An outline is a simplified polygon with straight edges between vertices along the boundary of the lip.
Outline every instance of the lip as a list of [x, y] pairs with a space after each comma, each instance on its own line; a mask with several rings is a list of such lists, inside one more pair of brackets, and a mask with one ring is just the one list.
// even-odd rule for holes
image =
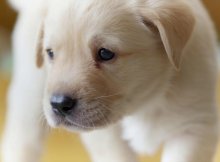
[[62, 127], [63, 127], [68, 130], [73, 131], [90, 131], [94, 129], [96, 128], [89, 127], [82, 125], [76, 124], [78, 123], [69, 122], [68, 120], [64, 120], [60, 125]]
[[[45, 115], [48, 122], [51, 127], [58, 128], [63, 128], [72, 131], [89, 131], [103, 128], [115, 122], [117, 120], [112, 118], [111, 113], [110, 111], [107, 111], [104, 109], [101, 110], [97, 108], [89, 109], [79, 109], [70, 115], [65, 115], [59, 114], [55, 112], [50, 108], [49, 110], [47, 109], [45, 109]], [[95, 110], [100, 110], [98, 111], [93, 111]]]
[[56, 128], [60, 127], [63, 128], [64, 128], [71, 131], [89, 131], [102, 127], [104, 127], [104, 124], [103, 126], [100, 124], [96, 124], [99, 123], [93, 120], [90, 121], [90, 123], [86, 124], [81, 123], [81, 124], [76, 121], [71, 120], [70, 117], [61, 116], [54, 113], [53, 113], [51, 117], [51, 118], [53, 122], [52, 126]]

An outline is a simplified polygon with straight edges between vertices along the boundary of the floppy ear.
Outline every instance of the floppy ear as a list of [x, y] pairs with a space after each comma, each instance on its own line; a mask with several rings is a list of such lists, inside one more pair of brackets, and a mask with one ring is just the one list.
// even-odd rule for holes
[[37, 29], [37, 33], [35, 43], [35, 48], [36, 64], [38, 68], [41, 68], [43, 66], [44, 60], [43, 51], [44, 53], [43, 49], [44, 51], [43, 43], [45, 34], [44, 31], [45, 18], [47, 14], [47, 10], [48, 2], [43, 0], [41, 1], [43, 2], [38, 2], [39, 4], [40, 5], [36, 7], [35, 16], [39, 19], [37, 20], [39, 24], [39, 25]]
[[153, 3], [151, 2], [144, 4], [146, 5], [141, 5], [140, 14], [142, 15], [144, 23], [153, 30], [151, 31], [159, 33], [161, 39], [166, 52], [171, 63], [175, 68], [177, 70], [179, 70], [180, 66], [181, 58], [184, 49], [193, 31], [195, 23], [195, 19], [193, 14], [191, 10], [187, 5], [182, 2], [177, 2], [173, 3], [173, 2], [168, 3], [163, 1], [157, 1]]
[[36, 50], [35, 48], [36, 54], [36, 64], [38, 68], [42, 67], [44, 61], [43, 54], [43, 47], [44, 31], [44, 27], [43, 22], [40, 26], [40, 28], [38, 30], [36, 44]]

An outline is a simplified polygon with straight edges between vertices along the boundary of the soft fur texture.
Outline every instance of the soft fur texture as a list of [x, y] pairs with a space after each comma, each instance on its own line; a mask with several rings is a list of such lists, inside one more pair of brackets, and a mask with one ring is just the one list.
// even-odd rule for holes
[[[63, 127], [73, 131], [80, 131], [84, 142], [94, 162], [137, 162], [134, 152], [152, 154], [163, 144], [164, 148], [161, 162], [212, 162], [216, 147], [217, 141], [216, 89], [217, 71], [216, 55], [217, 51], [216, 35], [211, 21], [206, 11], [199, 0], [68, 0], [64, 1], [56, 0], [36, 0], [28, 1], [10, 0], [18, 10], [20, 14], [14, 35], [14, 49], [15, 57], [14, 74], [9, 96], [9, 105], [7, 123], [4, 136], [3, 155], [3, 162], [34, 162], [38, 161], [46, 131], [39, 121], [44, 107], [44, 113], [49, 124], [54, 127]], [[77, 108], [74, 113], [64, 118], [60, 118], [53, 113], [49, 100], [53, 94], [63, 94], [78, 98]], [[97, 51], [103, 47], [116, 52], [116, 58], [108, 62], [98, 62], [96, 58]], [[45, 52], [49, 48], [53, 49], [55, 56], [51, 62]]]

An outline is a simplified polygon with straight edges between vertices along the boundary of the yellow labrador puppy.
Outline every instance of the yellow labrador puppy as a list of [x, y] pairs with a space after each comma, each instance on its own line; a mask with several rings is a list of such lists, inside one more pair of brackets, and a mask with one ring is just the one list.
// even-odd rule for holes
[[50, 126], [55, 127], [62, 127], [72, 131], [79, 131], [93, 162], [137, 162], [135, 152], [140, 153], [153, 154], [162, 144], [164, 148], [161, 162], [212, 162], [217, 143], [217, 134], [216, 91], [217, 69], [216, 56], [217, 46], [216, 35], [211, 21], [200, 0], [64, 0], [11, 0], [13, 5], [20, 13], [14, 34], [14, 73], [9, 96], [9, 107], [3, 145], [3, 162], [37, 162], [40, 156], [42, 145], [46, 132], [40, 120], [43, 111]]

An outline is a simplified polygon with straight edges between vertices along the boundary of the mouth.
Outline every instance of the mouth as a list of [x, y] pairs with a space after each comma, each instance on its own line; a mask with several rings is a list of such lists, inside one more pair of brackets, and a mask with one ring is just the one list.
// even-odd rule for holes
[[78, 123], [69, 121], [65, 119], [63, 120], [59, 123], [60, 124], [56, 126], [58, 127], [62, 127], [70, 131], [90, 131], [96, 128], [86, 126]]
[[45, 113], [47, 119], [49, 124], [50, 125], [55, 128], [56, 128], [60, 127], [74, 132], [77, 131], [91, 131], [97, 129], [103, 128], [113, 123], [114, 121], [115, 120], [110, 119], [111, 113], [106, 111], [104, 112], [98, 111], [82, 112], [83, 111], [70, 115], [59, 115], [53, 112], [47, 113]]

